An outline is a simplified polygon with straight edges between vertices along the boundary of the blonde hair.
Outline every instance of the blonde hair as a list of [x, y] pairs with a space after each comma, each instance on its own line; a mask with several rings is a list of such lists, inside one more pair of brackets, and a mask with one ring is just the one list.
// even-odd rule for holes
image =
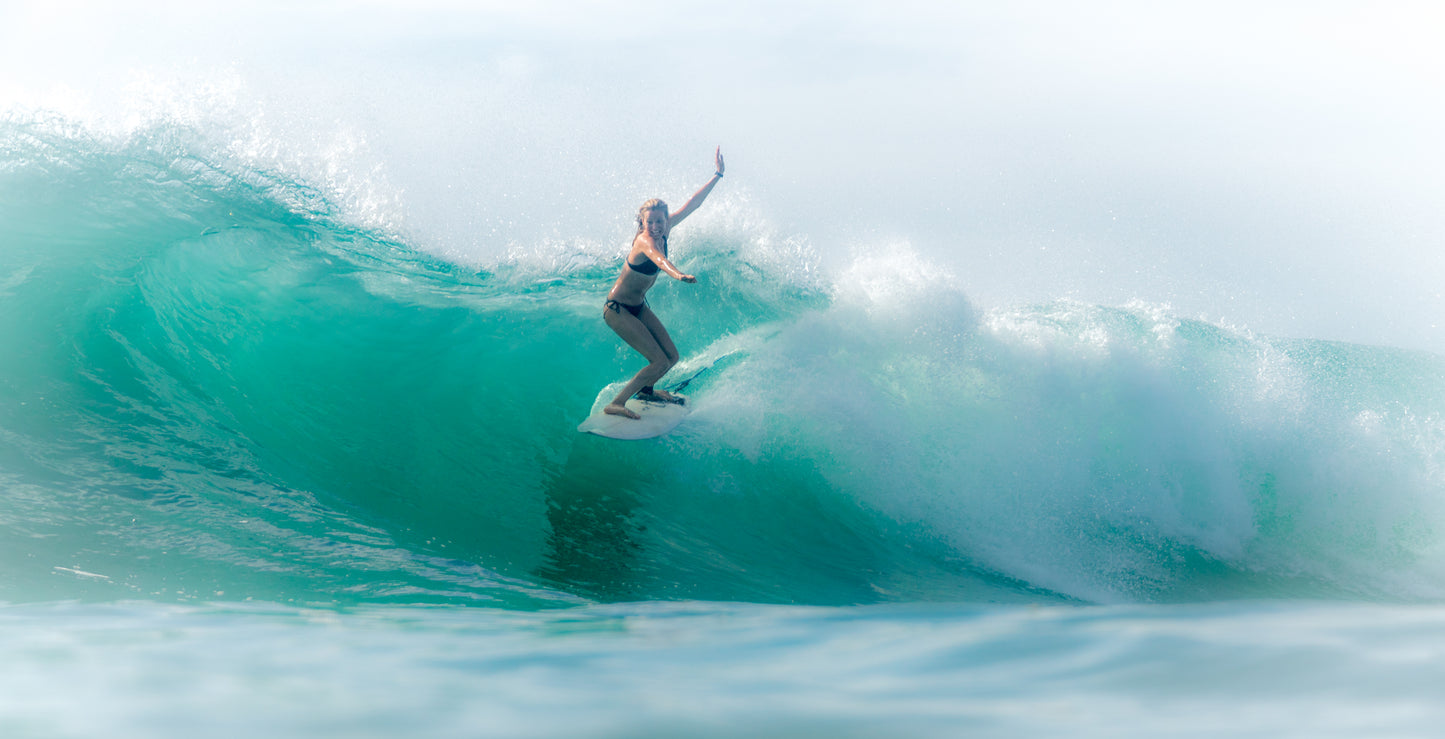
[[660, 199], [654, 198], [646, 201], [639, 210], [636, 218], [638, 229], [637, 233], [640, 234], [644, 232], [646, 215], [649, 211], [658, 210], [663, 210], [664, 216], [668, 216], [668, 207], [666, 203]]

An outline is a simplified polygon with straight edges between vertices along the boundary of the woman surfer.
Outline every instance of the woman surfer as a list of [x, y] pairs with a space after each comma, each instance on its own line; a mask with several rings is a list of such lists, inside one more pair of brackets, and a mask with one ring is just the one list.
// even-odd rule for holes
[[655, 198], [643, 204], [637, 216], [638, 228], [621, 272], [606, 299], [603, 317], [608, 326], [648, 360], [649, 364], [640, 370], [604, 410], [608, 414], [639, 418], [637, 414], [625, 407], [625, 402], [635, 395], [644, 401], [681, 403], [678, 397], [653, 387], [679, 359], [678, 352], [666, 329], [645, 301], [646, 292], [655, 284], [659, 270], [685, 283], [696, 283], [696, 278], [679, 270], [668, 258], [668, 237], [672, 229], [700, 206], [724, 174], [724, 161], [719, 147], [715, 154], [716, 171], [713, 177], [676, 212], [669, 215], [666, 203]]

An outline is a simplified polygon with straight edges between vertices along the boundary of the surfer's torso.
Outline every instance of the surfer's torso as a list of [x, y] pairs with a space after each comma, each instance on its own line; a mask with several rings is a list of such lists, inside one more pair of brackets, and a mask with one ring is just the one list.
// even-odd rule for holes
[[[660, 268], [645, 252], [639, 242], [644, 234], [639, 234], [634, 240], [623, 269], [607, 298], [626, 304], [640, 305], [649, 289], [656, 283]], [[667, 252], [667, 238], [665, 235], [655, 241], [665, 258]]]

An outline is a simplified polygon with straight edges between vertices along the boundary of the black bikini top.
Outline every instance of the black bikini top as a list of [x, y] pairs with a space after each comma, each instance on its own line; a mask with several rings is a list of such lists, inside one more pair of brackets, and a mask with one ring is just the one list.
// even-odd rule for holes
[[[642, 275], [649, 276], [657, 274], [659, 268], [650, 258], [641, 254], [642, 264], [633, 264], [630, 260], [626, 262], [627, 266]], [[666, 240], [664, 237], [662, 245], [662, 251], [665, 256], [667, 252]]]

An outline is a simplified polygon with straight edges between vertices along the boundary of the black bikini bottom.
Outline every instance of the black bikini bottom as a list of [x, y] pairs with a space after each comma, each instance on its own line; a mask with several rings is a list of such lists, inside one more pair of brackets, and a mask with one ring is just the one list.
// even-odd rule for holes
[[620, 314], [622, 309], [625, 309], [635, 317], [639, 317], [646, 304], [632, 305], [624, 304], [612, 299], [607, 299], [604, 304], [607, 309], [610, 309]]

